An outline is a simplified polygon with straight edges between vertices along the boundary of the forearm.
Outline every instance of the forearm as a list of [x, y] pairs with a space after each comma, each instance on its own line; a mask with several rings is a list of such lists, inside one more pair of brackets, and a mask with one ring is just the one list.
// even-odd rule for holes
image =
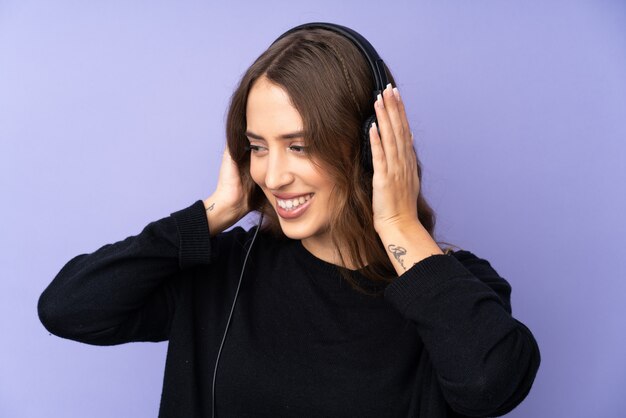
[[238, 221], [241, 217], [230, 207], [229, 207], [219, 195], [214, 194], [203, 201], [206, 212], [210, 236], [212, 237], [222, 232], [227, 229]]
[[413, 223], [384, 228], [378, 233], [389, 257], [395, 269], [399, 276], [408, 270], [415, 264], [432, 255], [444, 253], [433, 239], [428, 232], [418, 220]]
[[38, 304], [38, 311], [41, 321], [48, 330], [56, 335], [88, 343], [105, 345], [134, 340], [153, 340], [163, 338], [170, 313], [171, 289], [167, 286], [185, 275], [183, 269], [190, 266], [209, 263], [210, 257], [209, 241], [201, 205], [196, 202], [191, 206], [159, 220], [150, 223], [138, 234], [112, 244], [108, 244], [89, 254], [81, 254], [68, 261], [41, 295]]
[[487, 262], [468, 252], [462, 252], [453, 256], [435, 256], [427, 258], [390, 284], [385, 290], [385, 297], [405, 317], [414, 323], [440, 379], [441, 388], [448, 403], [458, 412], [472, 416], [484, 416], [501, 415], [511, 409], [524, 398], [531, 386], [540, 362], [539, 350], [532, 334], [525, 326], [511, 316], [510, 301], [510, 286]]

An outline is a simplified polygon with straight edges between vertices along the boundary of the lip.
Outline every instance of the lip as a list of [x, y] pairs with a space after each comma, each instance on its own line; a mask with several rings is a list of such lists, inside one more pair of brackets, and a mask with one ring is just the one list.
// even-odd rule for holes
[[[311, 198], [305, 203], [301, 205], [296, 209], [291, 211], [287, 211], [278, 205], [278, 202], [276, 202], [276, 208], [277, 212], [281, 218], [286, 219], [292, 219], [297, 218], [304, 214], [314, 199], [315, 195], [313, 194]], [[293, 195], [296, 196], [303, 196], [301, 195]]]
[[287, 200], [292, 199], [296, 197], [305, 196], [313, 193], [291, 193], [275, 194], [273, 193], [274, 196], [282, 200]]

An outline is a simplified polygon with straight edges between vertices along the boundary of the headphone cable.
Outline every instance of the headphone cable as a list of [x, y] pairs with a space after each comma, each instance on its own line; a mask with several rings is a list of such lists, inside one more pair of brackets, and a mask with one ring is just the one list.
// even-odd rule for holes
[[239, 281], [231, 308], [226, 327], [218, 352], [214, 369], [212, 385], [212, 403], [211, 414], [212, 418], [216, 417], [215, 416], [215, 389], [216, 375], [219, 361], [222, 350], [229, 327], [234, 310], [242, 280], [245, 267], [250, 251], [255, 240], [263, 220], [264, 214], [262, 213], [256, 230], [246, 254]]

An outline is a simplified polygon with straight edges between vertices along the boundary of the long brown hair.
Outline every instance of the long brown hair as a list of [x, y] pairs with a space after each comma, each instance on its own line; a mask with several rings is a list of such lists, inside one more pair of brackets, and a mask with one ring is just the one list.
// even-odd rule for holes
[[[316, 28], [293, 32], [276, 42], [260, 55], [245, 73], [231, 98], [226, 127], [227, 144], [231, 155], [238, 167], [251, 210], [265, 214], [261, 231], [285, 240], [276, 212], [250, 174], [250, 155], [246, 148], [246, 108], [249, 91], [256, 80], [263, 76], [286, 91], [302, 119], [309, 159], [316, 165], [322, 165], [324, 170], [335, 182], [329, 203], [330, 217], [329, 233], [344, 266], [347, 255], [352, 265], [365, 266], [357, 271], [373, 282], [385, 285], [398, 276], [373, 225], [372, 196], [372, 177], [363, 171], [360, 146], [363, 120], [374, 112], [372, 92], [374, 87], [371, 71], [362, 54], [350, 40], [329, 30]], [[418, 219], [432, 237], [437, 217], [420, 191], [417, 201]], [[360, 285], [349, 269], [338, 266], [339, 272], [356, 290], [366, 294], [373, 294]], [[389, 83], [397, 85], [389, 69], [385, 66]], [[421, 182], [421, 165], [418, 157], [417, 170]]]

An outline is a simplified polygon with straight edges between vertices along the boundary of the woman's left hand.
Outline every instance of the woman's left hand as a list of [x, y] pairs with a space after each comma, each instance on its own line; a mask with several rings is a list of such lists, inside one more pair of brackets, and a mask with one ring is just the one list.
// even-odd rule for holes
[[374, 171], [373, 178], [373, 210], [375, 230], [379, 233], [386, 228], [402, 226], [406, 223], [411, 223], [419, 222], [417, 215], [417, 200], [420, 189], [420, 181], [417, 171], [417, 159], [413, 146], [413, 136], [409, 126], [403, 103], [396, 89], [392, 89], [390, 83], [375, 103], [376, 116], [379, 124], [380, 136], [374, 124], [369, 130]]

